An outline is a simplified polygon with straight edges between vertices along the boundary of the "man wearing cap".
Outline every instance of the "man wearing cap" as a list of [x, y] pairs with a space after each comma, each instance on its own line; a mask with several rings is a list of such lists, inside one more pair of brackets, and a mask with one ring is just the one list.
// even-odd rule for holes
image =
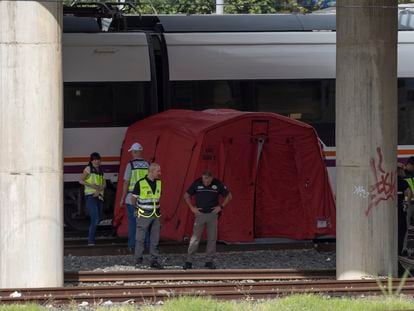
[[[216, 269], [213, 259], [216, 251], [217, 229], [217, 225], [218, 215], [229, 202], [232, 198], [231, 194], [223, 183], [219, 180], [215, 178], [210, 170], [205, 170], [201, 177], [195, 180], [184, 195], [184, 199], [188, 206], [195, 215], [195, 219], [192, 236], [190, 240], [187, 259], [183, 267], [185, 269], [192, 269], [192, 255], [197, 252], [204, 226], [207, 226], [207, 243], [205, 267], [211, 269]], [[192, 205], [191, 196], [195, 195], [196, 206]], [[224, 198], [223, 202], [219, 205], [219, 198], [220, 194]]]
[[134, 142], [131, 146], [128, 151], [131, 153], [132, 159], [127, 165], [124, 174], [124, 180], [121, 199], [120, 202], [121, 207], [125, 202], [127, 207], [128, 223], [128, 247], [131, 253], [134, 249], [135, 245], [136, 233], [136, 216], [135, 218], [136, 209], [131, 200], [132, 193], [137, 182], [148, 174], [149, 163], [143, 159], [142, 156], [143, 147], [138, 142]]

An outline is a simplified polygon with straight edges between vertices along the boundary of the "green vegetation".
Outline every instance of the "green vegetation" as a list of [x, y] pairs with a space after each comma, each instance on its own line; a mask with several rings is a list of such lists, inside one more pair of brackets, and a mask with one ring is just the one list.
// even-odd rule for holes
[[[274, 13], [288, 13], [293, 12], [308, 13], [330, 5], [335, 5], [335, 0], [224, 0], [225, 7], [223, 11], [227, 14], [240, 14], [251, 13], [255, 14]], [[160, 14], [210, 14], [215, 12], [215, 4], [216, 0], [127, 0], [125, 1], [135, 4], [137, 7], [136, 13], [149, 14], [155, 13]], [[399, 0], [398, 3], [402, 4], [407, 3], [414, 3], [414, 0]], [[63, 0], [65, 4], [70, 5], [74, 0]], [[82, 2], [92, 2], [89, 0], [79, 0]], [[105, 2], [115, 2], [109, 0]], [[104, 2], [104, 0], [99, 1]]]
[[157, 310], [164, 311], [179, 311], [183, 310], [190, 311], [201, 311], [205, 310], [218, 311], [271, 311], [275, 310], [282, 311], [290, 311], [294, 310], [307, 311], [312, 311], [316, 310], [321, 311], [340, 311], [338, 310], [356, 311], [365, 310], [363, 311], [394, 310], [410, 310], [414, 309], [414, 301], [407, 300], [399, 298], [386, 298], [382, 297], [378, 298], [354, 299], [344, 298], [331, 298], [315, 295], [294, 295], [282, 299], [257, 302], [248, 301], [250, 297], [246, 296], [246, 303], [236, 302], [217, 301], [212, 299], [202, 298], [195, 298], [185, 297], [174, 300], [167, 301], [162, 308], [153, 306], [149, 306], [142, 309], [144, 311], [153, 311]]
[[31, 304], [29, 305], [1, 305], [0, 303], [0, 311], [43, 311], [47, 310], [45, 308], [38, 305]]
[[[272, 310], [285, 311], [299, 310], [302, 311], [340, 311], [344, 310], [349, 311], [358, 311], [362, 310], [366, 311], [393, 310], [414, 310], [414, 303], [413, 299], [393, 297], [372, 297], [359, 299], [341, 298], [333, 298], [316, 295], [294, 295], [280, 299], [272, 300], [252, 301], [247, 293], [244, 301], [218, 301], [211, 298], [193, 297], [183, 297], [166, 301], [163, 306], [158, 304], [154, 305], [147, 304], [138, 309], [142, 311], [201, 311], [207, 310], [212, 311], [274, 311]], [[44, 311], [53, 309], [32, 305], [21, 306], [15, 305], [0, 305], [0, 311]], [[119, 307], [96, 307], [95, 310], [104, 311], [112, 310], [121, 311], [132, 311], [137, 309], [137, 306], [130, 305]], [[65, 307], [64, 310], [78, 310], [77, 306]], [[95, 309], [91, 305], [87, 310]]]

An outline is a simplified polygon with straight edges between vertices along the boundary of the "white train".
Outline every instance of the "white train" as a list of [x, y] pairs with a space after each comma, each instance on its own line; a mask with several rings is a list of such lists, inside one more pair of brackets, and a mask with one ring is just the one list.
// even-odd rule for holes
[[[83, 217], [81, 189], [76, 182], [92, 151], [100, 151], [108, 180], [117, 182], [121, 143], [127, 126], [137, 120], [169, 108], [201, 109], [214, 108], [230, 108], [253, 111], [271, 111], [298, 119], [314, 126], [325, 145], [327, 164], [334, 183], [335, 147], [335, 14], [286, 15], [160, 16], [145, 16], [111, 13], [107, 6], [98, 5], [94, 8], [67, 8], [64, 20], [63, 49], [64, 99], [64, 144], [65, 216], [67, 223], [74, 224]], [[399, 18], [398, 71], [399, 103], [399, 153], [402, 158], [414, 155], [414, 95], [414, 21], [410, 11], [400, 11]], [[109, 197], [106, 211], [109, 218], [112, 211]]]

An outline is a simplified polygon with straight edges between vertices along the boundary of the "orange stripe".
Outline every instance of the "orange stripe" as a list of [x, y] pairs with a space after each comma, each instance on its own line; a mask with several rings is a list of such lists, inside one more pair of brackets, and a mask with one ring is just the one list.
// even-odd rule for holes
[[413, 149], [410, 149], [406, 150], [398, 150], [398, 154], [403, 155], [410, 155], [414, 154], [414, 150]]
[[[401, 149], [403, 150], [398, 150], [398, 155], [414, 155], [414, 149]], [[336, 156], [336, 151], [324, 151], [324, 155], [327, 156], [332, 156], [332, 157]]]
[[[68, 163], [79, 162], [89, 162], [89, 157], [65, 157], [64, 160], [64, 162], [70, 162]], [[112, 162], [113, 161], [120, 161], [120, 157], [112, 156], [106, 156], [108, 157], [103, 156], [102, 159], [102, 161]]]

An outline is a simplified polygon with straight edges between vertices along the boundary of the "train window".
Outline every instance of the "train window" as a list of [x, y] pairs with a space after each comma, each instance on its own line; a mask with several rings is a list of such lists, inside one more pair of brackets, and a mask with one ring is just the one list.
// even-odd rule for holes
[[212, 80], [208, 81], [178, 81], [172, 82], [171, 89], [171, 108], [200, 110], [219, 108], [241, 109], [237, 94], [237, 88], [232, 81], [217, 81]]
[[147, 82], [103, 82], [99, 83], [64, 83], [64, 119], [65, 127], [104, 127], [127, 126], [138, 120], [150, 115], [150, 84]]
[[398, 143], [400, 145], [414, 145], [414, 85], [414, 78], [407, 78], [403, 79], [398, 79], [398, 84]]
[[255, 95], [256, 93], [256, 109], [259, 111], [273, 112], [290, 117], [309, 124], [313, 126], [324, 143], [329, 146], [333, 146], [335, 143], [335, 80], [276, 80], [256, 81]]
[[321, 119], [321, 95], [320, 82], [310, 81], [261, 81], [256, 84], [257, 107], [258, 111], [262, 111], [275, 112], [287, 116], [294, 114], [300, 117], [300, 119], [306, 122], [313, 122]]
[[173, 81], [170, 88], [171, 108], [199, 110], [218, 108], [229, 108], [247, 111], [258, 111], [273, 112], [297, 119], [314, 126], [323, 142], [328, 146], [333, 146], [335, 142], [335, 80], [313, 80], [309, 81], [299, 80], [242, 80], [220, 81], [211, 80], [207, 81]]

